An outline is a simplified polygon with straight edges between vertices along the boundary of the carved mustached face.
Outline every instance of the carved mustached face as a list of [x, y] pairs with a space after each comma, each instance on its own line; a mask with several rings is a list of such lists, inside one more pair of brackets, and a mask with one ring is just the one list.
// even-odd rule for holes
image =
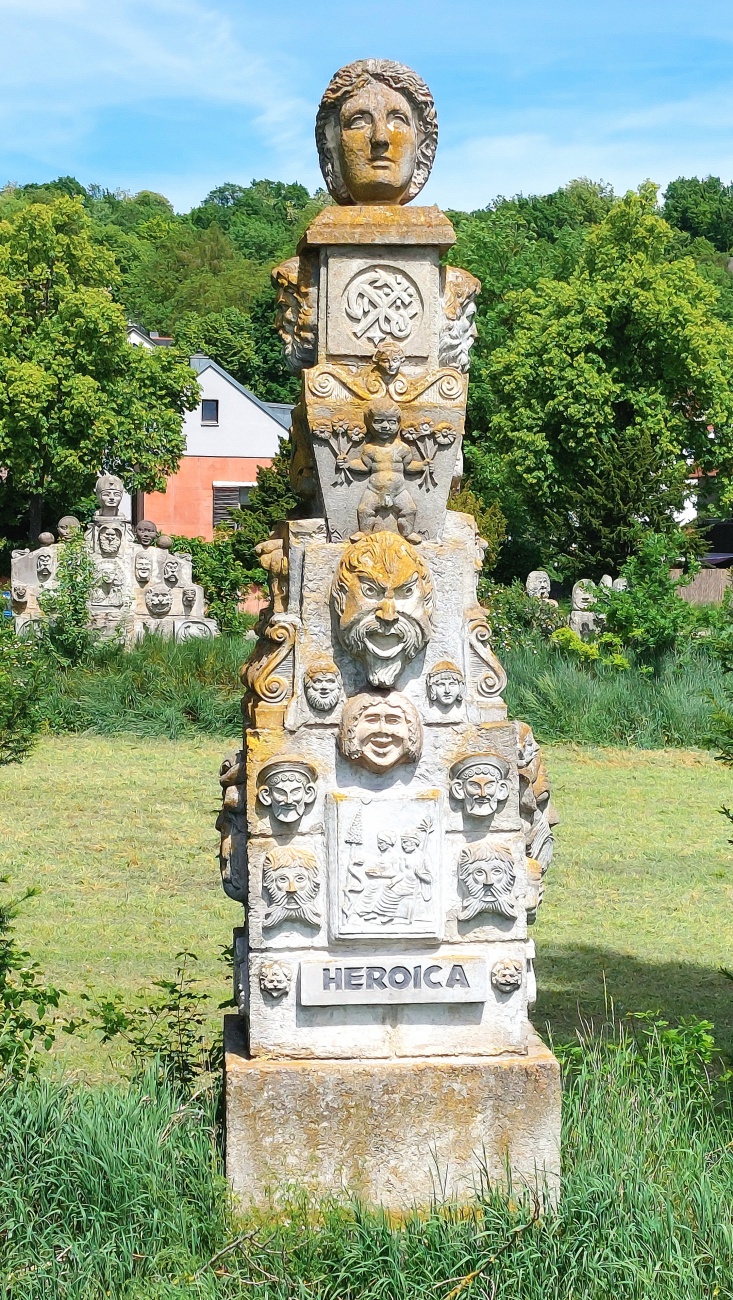
[[392, 687], [403, 669], [427, 643], [431, 634], [432, 584], [427, 566], [415, 547], [395, 533], [381, 532], [365, 536], [349, 547], [339, 563], [332, 590], [332, 603], [338, 618], [338, 635], [343, 646], [354, 658], [363, 662], [370, 684], [380, 687]]
[[36, 569], [39, 580], [44, 581], [51, 577], [53, 562], [51, 552], [43, 551], [38, 554], [36, 562]]
[[458, 876], [465, 892], [459, 916], [461, 920], [468, 920], [483, 912], [497, 914], [512, 919], [516, 917], [516, 906], [512, 896], [516, 872], [511, 854], [506, 850], [479, 843], [465, 848], [459, 857]]
[[320, 917], [316, 901], [320, 888], [318, 865], [315, 856], [307, 850], [288, 846], [274, 849], [266, 856], [263, 869], [263, 886], [270, 903], [263, 920], [263, 926], [270, 928], [282, 921], [302, 921], [316, 927], [320, 927]]
[[315, 800], [316, 790], [314, 777], [298, 766], [288, 766], [284, 764], [269, 772], [265, 770], [261, 777], [257, 792], [257, 797], [261, 804], [271, 809], [274, 817], [279, 821], [287, 824], [299, 821], [303, 816], [306, 810]]
[[135, 560], [135, 572], [137, 580], [142, 584], [148, 583], [152, 576], [152, 560], [150, 556], [138, 554]]
[[453, 774], [451, 782], [451, 793], [458, 802], [462, 803], [466, 813], [475, 817], [489, 817], [495, 813], [500, 803], [504, 803], [508, 796], [509, 788], [505, 773], [501, 767], [490, 762], [478, 760], [473, 763], [464, 765], [459, 771]]
[[119, 529], [103, 525], [99, 528], [98, 535], [99, 552], [105, 556], [112, 556], [117, 555], [121, 547], [122, 535]]
[[304, 680], [304, 688], [307, 702], [314, 711], [323, 713], [332, 711], [339, 702], [341, 691], [341, 676], [335, 665], [329, 661], [323, 660], [312, 665], [306, 672]]

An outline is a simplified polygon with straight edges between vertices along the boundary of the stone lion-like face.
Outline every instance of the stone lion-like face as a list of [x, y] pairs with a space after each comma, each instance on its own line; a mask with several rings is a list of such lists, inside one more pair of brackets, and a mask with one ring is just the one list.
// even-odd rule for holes
[[270, 928], [284, 921], [302, 921], [315, 927], [320, 928], [320, 917], [317, 900], [320, 889], [319, 869], [315, 856], [308, 849], [288, 847], [274, 849], [266, 856], [263, 869], [263, 888], [269, 900], [269, 905], [263, 920], [263, 927]]
[[516, 905], [512, 897], [516, 874], [513, 858], [508, 850], [499, 847], [493, 848], [487, 843], [480, 843], [463, 849], [459, 859], [458, 876], [465, 893], [459, 916], [460, 920], [469, 920], [481, 913], [497, 914], [513, 920], [516, 916]]
[[364, 664], [368, 680], [374, 686], [386, 688], [393, 686], [403, 669], [426, 645], [431, 635], [432, 584], [426, 564], [413, 545], [395, 533], [379, 532], [362, 537], [345, 551], [337, 569], [332, 590], [332, 604], [338, 620], [338, 635], [343, 646], [353, 657]]
[[114, 556], [118, 554], [121, 546], [122, 535], [119, 529], [109, 526], [102, 525], [99, 529], [98, 534], [98, 541], [100, 553], [105, 556]]
[[508, 994], [521, 988], [523, 975], [523, 965], [520, 960], [512, 958], [505, 958], [496, 962], [491, 969], [491, 984], [499, 993]]
[[418, 714], [411, 702], [397, 691], [383, 697], [360, 695], [349, 700], [345, 707], [339, 737], [339, 744], [344, 756], [376, 773], [385, 772], [400, 764], [418, 761], [422, 747], [422, 728]]
[[259, 985], [263, 993], [267, 993], [271, 998], [280, 998], [289, 992], [292, 980], [292, 972], [290, 967], [276, 961], [269, 961], [262, 964], [259, 974]]
[[166, 587], [156, 586], [146, 591], [145, 596], [146, 607], [151, 614], [156, 617], [161, 617], [170, 613], [172, 606], [172, 594]]

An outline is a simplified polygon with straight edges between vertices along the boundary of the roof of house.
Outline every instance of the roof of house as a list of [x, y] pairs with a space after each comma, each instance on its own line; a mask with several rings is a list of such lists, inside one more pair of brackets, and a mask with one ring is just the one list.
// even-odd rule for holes
[[190, 359], [190, 365], [198, 374], [202, 374], [206, 369], [212, 369], [225, 379], [236, 389], [287, 430], [290, 426], [290, 417], [294, 406], [284, 403], [269, 403], [261, 401], [253, 392], [240, 383], [228, 372], [204, 353], [196, 353]]

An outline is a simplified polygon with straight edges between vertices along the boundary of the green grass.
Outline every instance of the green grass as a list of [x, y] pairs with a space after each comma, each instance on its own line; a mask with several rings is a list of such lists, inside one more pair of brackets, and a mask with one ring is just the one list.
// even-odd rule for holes
[[534, 647], [519, 647], [502, 656], [508, 674], [507, 701], [511, 716], [527, 720], [541, 741], [599, 745], [628, 745], [648, 749], [671, 747], [703, 747], [709, 744], [711, 725], [711, 699], [724, 700], [724, 673], [720, 664], [703, 648], [663, 656], [653, 674], [643, 674], [635, 664], [628, 671], [598, 670], [579, 667], [545, 644]]
[[[218, 766], [231, 741], [199, 737], [182, 742], [77, 736], [45, 739], [23, 765], [0, 768], [0, 874], [10, 874], [14, 888], [37, 883], [43, 892], [19, 920], [19, 935], [53, 981], [69, 991], [72, 1007], [85, 989], [100, 993], [118, 989], [128, 994], [175, 969], [175, 953], [186, 948], [197, 953], [213, 1031], [220, 1023], [219, 1005], [229, 994], [226, 968], [216, 958], [242, 913], [221, 891], [216, 860], [218, 837], [214, 824], [219, 801]], [[659, 1010], [670, 1017], [692, 1013], [714, 1020], [722, 1046], [733, 1052], [733, 988], [718, 968], [733, 965], [733, 876], [727, 823], [715, 810], [731, 800], [732, 774], [703, 752], [576, 749], [559, 745], [547, 751], [555, 801], [561, 817], [555, 858], [535, 931], [540, 994], [534, 1020], [542, 1031], [548, 1022], [556, 1036], [567, 1036], [577, 1022], [577, 1010], [602, 1016], [606, 992], [625, 1010]], [[62, 1039], [56, 1052], [64, 1064], [101, 1078], [116, 1073], [108, 1052], [92, 1040]]]
[[432, 1212], [395, 1224], [356, 1205], [292, 1206], [237, 1222], [228, 1212], [213, 1131], [215, 1097], [206, 1092], [185, 1106], [149, 1077], [127, 1090], [31, 1082], [0, 1096], [0, 1288], [14, 1300], [174, 1300], [234, 1300], [244, 1295], [260, 1300], [602, 1300], [729, 1300], [733, 1295], [733, 1113], [729, 1088], [708, 1083], [704, 1037], [693, 1029], [677, 1040], [655, 1030], [640, 1042], [623, 1034], [587, 1041], [566, 1057], [563, 1129], [563, 1188], [559, 1209], [538, 1215], [531, 1201], [490, 1195], [467, 1210]]

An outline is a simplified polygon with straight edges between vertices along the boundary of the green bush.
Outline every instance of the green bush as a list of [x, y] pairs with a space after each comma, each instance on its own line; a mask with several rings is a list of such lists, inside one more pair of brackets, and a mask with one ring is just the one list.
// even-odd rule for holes
[[635, 553], [622, 565], [621, 573], [628, 583], [627, 590], [621, 591], [599, 586], [595, 609], [605, 615], [605, 629], [643, 657], [649, 659], [673, 648], [679, 638], [690, 632], [696, 620], [690, 606], [679, 597], [676, 589], [681, 581], [690, 580], [697, 568], [691, 565], [686, 579], [670, 577], [670, 569], [676, 558], [668, 537], [646, 532], [639, 535]]
[[41, 594], [39, 602], [42, 614], [41, 627], [41, 648], [48, 657], [63, 666], [75, 665], [87, 658], [99, 637], [89, 626], [89, 605], [96, 578], [94, 562], [86, 547], [83, 533], [79, 531], [67, 541], [60, 544], [55, 587]]
[[42, 725], [40, 694], [43, 668], [36, 641], [32, 636], [22, 638], [15, 635], [12, 620], [0, 616], [0, 764], [20, 762], [32, 748]]
[[[39, 889], [28, 889], [20, 896], [0, 900], [0, 1079], [23, 1078], [38, 1071], [37, 1047], [41, 1046], [48, 1052], [55, 1038], [55, 1019], [48, 1015], [49, 1010], [59, 1006], [60, 990], [43, 982], [39, 964], [31, 959], [30, 953], [19, 946], [14, 934], [14, 921], [25, 902], [39, 893]], [[7, 884], [8, 877], [0, 877], [0, 884]]]
[[561, 610], [548, 602], [528, 595], [519, 580], [514, 580], [510, 586], [495, 583], [488, 579], [482, 579], [479, 584], [479, 598], [488, 611], [494, 650], [500, 654], [512, 647], [523, 644], [537, 646], [547, 641], [558, 628], [564, 626], [565, 616]]

